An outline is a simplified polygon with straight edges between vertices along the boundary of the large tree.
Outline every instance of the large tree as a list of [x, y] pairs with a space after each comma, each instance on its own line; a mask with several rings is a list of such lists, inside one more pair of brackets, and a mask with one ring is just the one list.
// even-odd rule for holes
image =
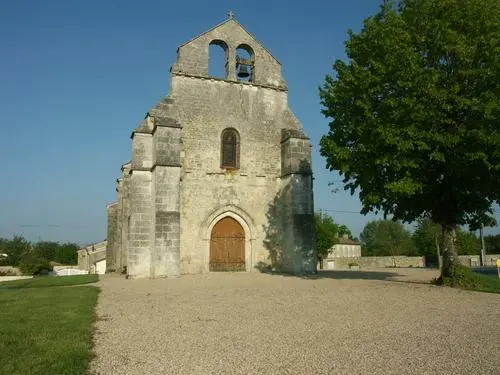
[[389, 220], [375, 220], [367, 223], [360, 235], [362, 246], [362, 254], [365, 256], [391, 256], [393, 257], [401, 255], [414, 255], [414, 248], [410, 233], [404, 227], [400, 222]]
[[19, 235], [14, 235], [11, 240], [5, 239], [0, 240], [0, 253], [4, 253], [7, 254], [7, 258], [3, 260], [2, 264], [13, 266], [18, 266], [22, 259], [28, 254], [29, 254], [32, 248], [32, 244], [23, 237]]
[[344, 179], [344, 187], [354, 193], [358, 190], [363, 214], [373, 211], [381, 211], [405, 222], [412, 222], [421, 217], [428, 216], [442, 227], [444, 239], [442, 276], [453, 276], [453, 266], [457, 260], [456, 229], [489, 209], [500, 197], [500, 51], [500, 0], [405, 0], [396, 7], [386, 0], [377, 14], [366, 19], [360, 33], [350, 32], [346, 44], [347, 62], [337, 60], [333, 67], [336, 74], [327, 76], [320, 93], [324, 116], [331, 119], [329, 133], [321, 138], [320, 150], [327, 162], [327, 168], [338, 171]]
[[40, 241], [34, 245], [33, 251], [35, 255], [39, 258], [42, 258], [48, 261], [53, 261], [55, 258], [56, 253], [60, 246], [59, 243], [55, 242], [47, 241]]
[[54, 256], [54, 260], [62, 264], [77, 264], [78, 258], [78, 254], [77, 252], [79, 248], [77, 244], [71, 243], [64, 243], [59, 245]]

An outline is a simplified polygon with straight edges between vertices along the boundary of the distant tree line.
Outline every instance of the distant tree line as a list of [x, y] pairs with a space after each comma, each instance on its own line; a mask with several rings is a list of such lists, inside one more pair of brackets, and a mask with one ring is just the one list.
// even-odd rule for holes
[[[429, 219], [419, 219], [413, 234], [400, 221], [384, 220], [375, 220], [367, 223], [360, 235], [360, 240], [362, 256], [436, 256], [438, 248], [442, 249], [444, 245], [441, 226], [434, 223]], [[353, 238], [350, 230], [344, 225], [338, 224], [329, 216], [319, 212], [315, 215], [316, 231], [316, 239], [318, 256], [321, 260], [326, 257], [331, 249], [342, 235], [347, 234], [351, 239], [358, 240]], [[457, 239], [459, 255], [479, 255], [481, 250], [481, 242], [474, 232], [457, 228]], [[495, 254], [500, 254], [500, 234], [496, 235], [488, 235], [484, 237], [486, 253]]]
[[[417, 256], [436, 256], [438, 248], [442, 249], [444, 245], [441, 226], [432, 222], [430, 219], [422, 219], [417, 222], [416, 230], [412, 233], [403, 226], [401, 222], [388, 220], [379, 220], [368, 222], [361, 234], [362, 255], [366, 256], [394, 256], [398, 255]], [[457, 227], [457, 233], [458, 255], [479, 255], [481, 250], [481, 245], [480, 240], [474, 232], [464, 230]], [[490, 235], [485, 237], [485, 247], [487, 253], [495, 253], [500, 250], [500, 235]]]
[[34, 243], [27, 240], [23, 236], [16, 235], [9, 239], [0, 237], [0, 254], [4, 254], [0, 258], [0, 266], [8, 266], [19, 267], [23, 273], [32, 274], [42, 273], [45, 270], [51, 270], [50, 262], [53, 262], [66, 265], [72, 265], [77, 264], [77, 253], [79, 246], [74, 243], [61, 243], [49, 241], [41, 241]]

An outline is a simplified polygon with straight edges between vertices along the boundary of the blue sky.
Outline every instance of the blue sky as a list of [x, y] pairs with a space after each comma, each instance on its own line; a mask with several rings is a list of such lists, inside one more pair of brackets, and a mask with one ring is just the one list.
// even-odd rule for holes
[[73, 241], [83, 244], [99, 241], [106, 237], [106, 204], [115, 200], [115, 179], [119, 176], [121, 164], [129, 160], [131, 151], [130, 133], [151, 106], [167, 93], [169, 85], [169, 69], [174, 60], [177, 46], [224, 20], [229, 9], [235, 12], [237, 20], [259, 40], [283, 64], [283, 73], [289, 85], [289, 104], [313, 142], [313, 163], [315, 175], [315, 209], [328, 210], [337, 222], [345, 224], [357, 235], [374, 215], [361, 216], [359, 198], [341, 190], [333, 194], [329, 181], [341, 188], [338, 175], [327, 171], [318, 147], [320, 137], [328, 131], [328, 122], [320, 113], [318, 90], [335, 59], [345, 59], [344, 44], [348, 28], [359, 30], [363, 19], [377, 10], [380, 2], [372, 0], [290, 2], [286, 1], [193, 1], [177, 2], [149, 0], [137, 1], [20, 0], [4, 2], [0, 5], [0, 158], [3, 163], [0, 185], [0, 237], [21, 234], [31, 240]]

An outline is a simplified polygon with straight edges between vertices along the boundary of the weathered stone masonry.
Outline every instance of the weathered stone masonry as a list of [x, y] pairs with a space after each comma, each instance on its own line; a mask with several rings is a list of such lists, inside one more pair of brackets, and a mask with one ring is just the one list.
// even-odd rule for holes
[[[244, 269], [251, 271], [264, 264], [271, 264], [278, 269], [294, 272], [315, 272], [316, 260], [314, 249], [312, 178], [310, 143], [299, 122], [288, 107], [287, 86], [282, 76], [280, 63], [265, 49], [235, 19], [231, 18], [177, 48], [177, 60], [171, 68], [170, 94], [155, 105], [132, 133], [132, 159], [122, 167], [122, 175], [117, 181], [117, 202], [108, 205], [108, 226], [107, 271], [125, 273], [130, 277], [173, 277], [181, 274], [209, 272], [210, 266], [213, 227], [222, 219], [229, 217], [237, 221], [244, 233]], [[225, 49], [227, 77], [211, 78], [208, 71], [209, 44], [216, 44]], [[249, 82], [240, 81], [238, 71], [246, 60], [237, 60], [239, 46], [250, 54], [248, 65], [251, 72]], [[222, 134], [229, 129], [237, 146], [225, 148]], [[222, 153], [229, 159], [238, 158], [234, 167], [223, 166]]]

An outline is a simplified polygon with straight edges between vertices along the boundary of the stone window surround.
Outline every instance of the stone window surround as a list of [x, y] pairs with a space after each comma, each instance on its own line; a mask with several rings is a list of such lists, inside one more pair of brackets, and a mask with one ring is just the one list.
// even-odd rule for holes
[[[230, 170], [236, 170], [240, 169], [240, 137], [239, 133], [236, 129], [232, 127], [228, 127], [223, 130], [221, 134], [220, 156], [221, 164], [221, 169]], [[225, 152], [227, 151], [226, 146], [230, 146], [234, 155], [234, 160], [226, 163], [226, 157]], [[234, 136], [232, 143], [230, 144], [225, 143], [228, 133]]]

